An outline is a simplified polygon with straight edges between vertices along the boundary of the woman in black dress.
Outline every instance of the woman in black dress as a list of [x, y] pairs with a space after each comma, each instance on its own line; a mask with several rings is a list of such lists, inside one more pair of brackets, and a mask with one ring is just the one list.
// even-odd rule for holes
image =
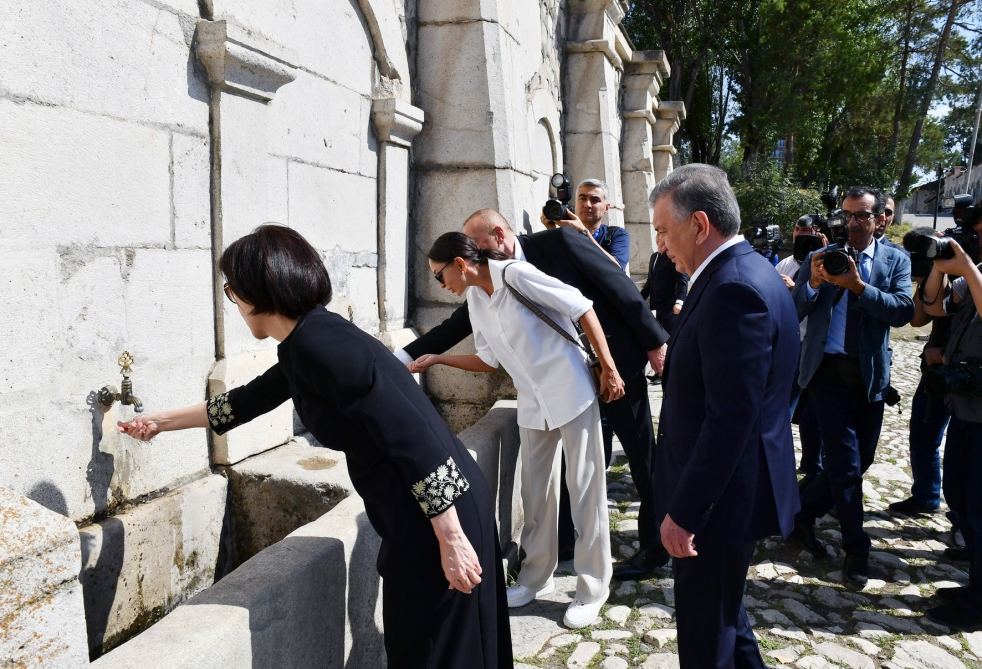
[[148, 414], [118, 426], [121, 431], [145, 441], [162, 431], [211, 426], [219, 435], [264, 413], [292, 398], [305, 427], [325, 446], [345, 452], [351, 480], [364, 501], [367, 516], [382, 539], [377, 565], [383, 580], [383, 615], [385, 644], [390, 668], [488, 668], [513, 666], [501, 560], [491, 494], [481, 471], [405, 368], [381, 343], [324, 307], [331, 298], [330, 278], [317, 253], [299, 233], [282, 226], [264, 225], [230, 245], [221, 258], [226, 293], [255, 337], [278, 339], [278, 364], [254, 381], [196, 405]]

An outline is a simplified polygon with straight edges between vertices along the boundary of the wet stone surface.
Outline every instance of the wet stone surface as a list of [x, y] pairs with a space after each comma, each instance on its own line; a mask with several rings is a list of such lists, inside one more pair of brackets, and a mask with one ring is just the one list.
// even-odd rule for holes
[[[749, 571], [745, 601], [765, 662], [772, 667], [929, 668], [982, 667], [982, 632], [962, 633], [931, 622], [924, 617], [936, 589], [967, 583], [967, 563], [949, 561], [942, 553], [950, 538], [945, 505], [934, 515], [911, 517], [889, 514], [886, 505], [909, 497], [908, 425], [911, 399], [919, 378], [918, 355], [924, 343], [914, 338], [925, 331], [908, 328], [892, 331], [894, 358], [892, 381], [903, 397], [900, 409], [887, 407], [874, 465], [865, 476], [866, 528], [873, 540], [869, 584], [860, 591], [843, 584], [837, 520], [826, 516], [816, 527], [818, 537], [829, 546], [829, 558], [821, 563], [777, 538], [760, 541]], [[571, 561], [558, 566], [555, 593], [511, 612], [513, 644], [518, 667], [678, 667], [671, 571], [666, 567], [646, 581], [612, 582], [610, 598], [597, 621], [588, 628], [572, 631], [562, 627], [562, 617], [576, 585]], [[637, 499], [623, 454], [615, 444], [615, 460], [607, 476], [613, 559], [632, 555], [637, 547]], [[657, 417], [661, 399], [661, 386], [649, 386], [653, 414]]]

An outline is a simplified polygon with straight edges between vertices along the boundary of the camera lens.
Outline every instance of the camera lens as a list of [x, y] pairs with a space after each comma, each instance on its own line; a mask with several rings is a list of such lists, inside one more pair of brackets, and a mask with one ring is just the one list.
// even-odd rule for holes
[[566, 218], [566, 206], [560, 201], [556, 199], [548, 199], [543, 208], [543, 213], [546, 219], [553, 220], [561, 220]]
[[848, 254], [843, 250], [838, 249], [827, 252], [822, 259], [825, 271], [830, 275], [837, 276], [845, 273], [849, 270]]

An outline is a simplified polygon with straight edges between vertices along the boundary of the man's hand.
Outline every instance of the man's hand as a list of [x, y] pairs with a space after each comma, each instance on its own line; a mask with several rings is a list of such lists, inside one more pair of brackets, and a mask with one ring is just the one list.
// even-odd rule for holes
[[662, 346], [656, 349], [649, 350], [647, 353], [649, 362], [653, 371], [660, 376], [663, 372], [667, 349], [667, 344], [663, 344]]
[[836, 275], [829, 275], [824, 269], [824, 265], [822, 270], [826, 277], [826, 281], [836, 286], [852, 292], [858, 295], [862, 293], [865, 285], [861, 278], [856, 264], [852, 257], [847, 257], [848, 265], [848, 270], [842, 274]]
[[825, 271], [823, 262], [824, 252], [815, 252], [811, 258], [811, 270], [809, 280], [809, 284], [812, 289], [817, 291], [829, 278]]
[[789, 289], [793, 289], [795, 285], [794, 281], [791, 277], [787, 275], [781, 274], [781, 277], [785, 284]]
[[957, 242], [953, 240], [949, 240], [949, 244], [955, 253], [953, 258], [934, 261], [934, 266], [937, 270], [949, 275], [962, 276], [971, 271], [973, 264], [971, 259]]
[[928, 367], [943, 364], [943, 349], [940, 347], [925, 347], [923, 351], [923, 360]]
[[670, 515], [666, 515], [660, 527], [660, 532], [662, 545], [671, 556], [677, 558], [693, 557], [699, 555], [695, 549], [694, 534], [677, 525]]
[[675, 303], [672, 308], [672, 313], [675, 315], [679, 315], [681, 311], [682, 307], [682, 305], [678, 303]]

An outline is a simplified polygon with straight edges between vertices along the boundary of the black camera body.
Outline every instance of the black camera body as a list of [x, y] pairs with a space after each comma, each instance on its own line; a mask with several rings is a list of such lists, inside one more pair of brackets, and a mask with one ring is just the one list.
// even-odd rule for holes
[[765, 224], [763, 225], [756, 225], [748, 230], [747, 237], [753, 248], [756, 252], [768, 258], [779, 251], [783, 246], [783, 238], [781, 232], [780, 226], [775, 224]]
[[858, 265], [859, 253], [854, 249], [847, 246], [843, 243], [836, 243], [828, 246], [822, 258], [822, 262], [825, 270], [829, 275], [836, 276], [844, 274], [849, 271], [849, 261], [850, 257]]
[[556, 221], [568, 218], [567, 214], [572, 212], [569, 208], [569, 203], [572, 199], [572, 188], [570, 180], [564, 174], [558, 173], [550, 177], [549, 188], [549, 198], [546, 202], [542, 210], [543, 214], [546, 219]]
[[952, 364], [929, 367], [925, 372], [924, 376], [928, 392], [937, 395], [948, 395], [952, 394], [982, 397], [982, 359], [969, 359]]
[[[844, 247], [848, 240], [848, 222], [841, 210], [837, 208], [838, 200], [838, 188], [836, 187], [820, 195], [821, 202], [826, 206], [826, 214], [817, 213], [807, 215], [810, 220], [811, 225], [824, 235], [830, 244]], [[794, 257], [799, 263], [804, 262], [809, 253], [822, 248], [821, 238], [816, 235], [799, 235], [794, 242]]]

